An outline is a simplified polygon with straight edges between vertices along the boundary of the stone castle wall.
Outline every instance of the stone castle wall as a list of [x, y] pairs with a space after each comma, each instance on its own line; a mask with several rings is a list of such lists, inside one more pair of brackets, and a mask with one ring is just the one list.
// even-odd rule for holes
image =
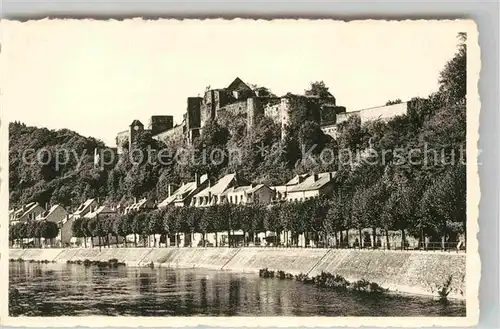
[[[408, 110], [408, 103], [403, 103], [365, 109], [357, 111], [347, 112], [345, 107], [337, 106], [333, 103], [323, 104], [324, 100], [317, 97], [287, 94], [283, 97], [265, 97], [241, 95], [236, 92], [230, 93], [225, 89], [207, 90], [203, 97], [189, 97], [187, 103], [187, 109], [184, 117], [184, 121], [181, 125], [153, 135], [155, 139], [164, 142], [171, 140], [176, 141], [186, 140], [190, 142], [199, 135], [206, 123], [211, 120], [225, 117], [224, 113], [235, 116], [246, 115], [248, 129], [252, 127], [258, 122], [259, 117], [266, 116], [281, 125], [282, 139], [286, 134], [286, 127], [292, 122], [314, 121], [321, 124], [324, 133], [336, 138], [337, 134], [336, 124], [346, 121], [350, 116], [359, 115], [362, 123], [371, 120], [387, 120], [396, 116], [406, 114]], [[123, 153], [123, 146], [129, 139], [129, 130], [118, 133], [117, 142], [118, 154]], [[156, 120], [161, 127], [171, 124], [170, 116], [155, 116]]]
[[129, 130], [124, 130], [126, 131], [119, 132], [116, 137], [117, 152], [118, 154], [122, 154], [124, 151], [124, 146], [126, 146], [129, 142]]
[[337, 117], [336, 123], [340, 123], [346, 121], [350, 116], [357, 115], [361, 118], [361, 124], [367, 121], [380, 120], [388, 120], [396, 116], [403, 115], [407, 113], [408, 107], [408, 102], [404, 102], [402, 103], [377, 107], [370, 108], [357, 111], [346, 112], [338, 114]]
[[166, 144], [174, 142], [179, 142], [183, 140], [185, 136], [184, 135], [184, 127], [183, 125], [179, 125], [175, 127], [162, 133], [153, 136], [154, 139], [162, 142]]

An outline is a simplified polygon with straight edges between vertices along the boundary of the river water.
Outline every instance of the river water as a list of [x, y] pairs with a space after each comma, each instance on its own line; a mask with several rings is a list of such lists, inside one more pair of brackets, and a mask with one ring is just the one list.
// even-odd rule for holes
[[337, 292], [300, 283], [293, 280], [264, 279], [255, 274], [247, 274], [199, 269], [140, 268], [126, 267], [100, 269], [96, 267], [85, 267], [81, 265], [21, 263], [11, 262], [9, 266], [10, 279], [10, 288], [16, 288], [19, 293], [10, 295], [9, 310], [11, 316], [21, 315], [34, 316], [71, 316], [94, 315], [133, 316], [192, 316], [196, 315], [215, 316], [400, 316], [465, 316], [465, 303], [461, 301], [449, 302], [445, 304], [432, 298], [409, 296], [388, 295], [376, 297], [352, 292]]

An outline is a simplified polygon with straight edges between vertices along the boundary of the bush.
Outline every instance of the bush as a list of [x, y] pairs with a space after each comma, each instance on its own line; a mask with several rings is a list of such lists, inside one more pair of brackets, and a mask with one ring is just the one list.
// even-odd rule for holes
[[439, 298], [442, 302], [443, 301], [447, 300], [447, 297], [451, 291], [451, 289], [452, 275], [450, 275], [443, 285], [438, 291]]
[[344, 290], [348, 288], [350, 284], [345, 278], [339, 275], [334, 275], [330, 273], [326, 272], [322, 272], [322, 273], [314, 278], [314, 281], [317, 286], [338, 289], [342, 289]]
[[263, 269], [260, 269], [259, 272], [259, 276], [263, 278], [273, 278], [275, 276], [275, 272], [267, 269], [267, 268]]
[[364, 279], [354, 282], [351, 289], [357, 292], [370, 293], [382, 293], [387, 291], [388, 290], [383, 288], [375, 282], [371, 282]]

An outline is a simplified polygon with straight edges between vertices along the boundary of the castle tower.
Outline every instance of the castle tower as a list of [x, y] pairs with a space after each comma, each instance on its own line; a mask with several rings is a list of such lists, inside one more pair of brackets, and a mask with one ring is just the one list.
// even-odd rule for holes
[[286, 97], [282, 97], [284, 98], [281, 98], [280, 111], [280, 115], [279, 113], [281, 125], [281, 136], [283, 140], [286, 136], [286, 127], [288, 124], [290, 120], [290, 114], [289, 112], [291, 104], [290, 103], [290, 99]]
[[156, 116], [151, 116], [149, 127], [153, 136], [160, 133], [167, 131], [173, 128], [173, 116], [169, 115], [154, 115]]
[[209, 90], [205, 92], [204, 98], [201, 105], [200, 116], [200, 128], [203, 128], [207, 121], [209, 121], [215, 118], [216, 108], [216, 103], [215, 94], [214, 90]]
[[187, 110], [185, 118], [186, 132], [188, 141], [191, 142], [200, 135], [201, 123], [201, 111], [203, 98], [199, 97], [189, 97], [188, 99]]
[[261, 103], [259, 98], [255, 97], [251, 97], [246, 99], [247, 105], [247, 128], [252, 128], [256, 123], [259, 117], [265, 116], [264, 115], [264, 109]]
[[131, 150], [133, 145], [136, 141], [138, 136], [142, 133], [144, 132], [144, 125], [138, 120], [134, 120], [129, 127], [130, 127], [129, 132], [129, 151]]

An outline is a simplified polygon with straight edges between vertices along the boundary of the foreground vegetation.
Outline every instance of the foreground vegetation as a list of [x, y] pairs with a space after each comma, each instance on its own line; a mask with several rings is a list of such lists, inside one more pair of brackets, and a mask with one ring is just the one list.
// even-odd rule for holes
[[116, 268], [122, 266], [126, 266], [125, 262], [120, 262], [116, 259], [111, 259], [107, 261], [99, 261], [95, 260], [93, 261], [86, 259], [84, 260], [74, 260], [76, 261], [69, 260], [68, 259], [67, 264], [73, 264], [82, 265], [86, 267], [95, 266], [99, 267], [100, 268]]
[[380, 287], [377, 283], [364, 280], [359, 280], [354, 282], [350, 282], [340, 275], [334, 275], [328, 272], [322, 272], [314, 277], [310, 277], [306, 274], [293, 275], [289, 273], [285, 273], [284, 271], [273, 271], [266, 268], [259, 270], [259, 276], [263, 278], [273, 278], [275, 277], [281, 280], [294, 280], [299, 281], [305, 284], [312, 284], [316, 286], [336, 290], [346, 291], [348, 290], [357, 292], [379, 294], [387, 292], [387, 289]]
[[40, 220], [41, 221], [36, 221], [20, 222], [14, 225], [9, 225], [9, 241], [13, 242], [17, 241], [19, 245], [23, 248], [25, 239], [34, 239], [33, 246], [35, 241], [38, 241], [38, 246], [42, 246], [41, 239], [43, 238], [46, 240], [50, 241], [58, 236], [59, 232], [59, 228], [57, 224], [53, 222]]

